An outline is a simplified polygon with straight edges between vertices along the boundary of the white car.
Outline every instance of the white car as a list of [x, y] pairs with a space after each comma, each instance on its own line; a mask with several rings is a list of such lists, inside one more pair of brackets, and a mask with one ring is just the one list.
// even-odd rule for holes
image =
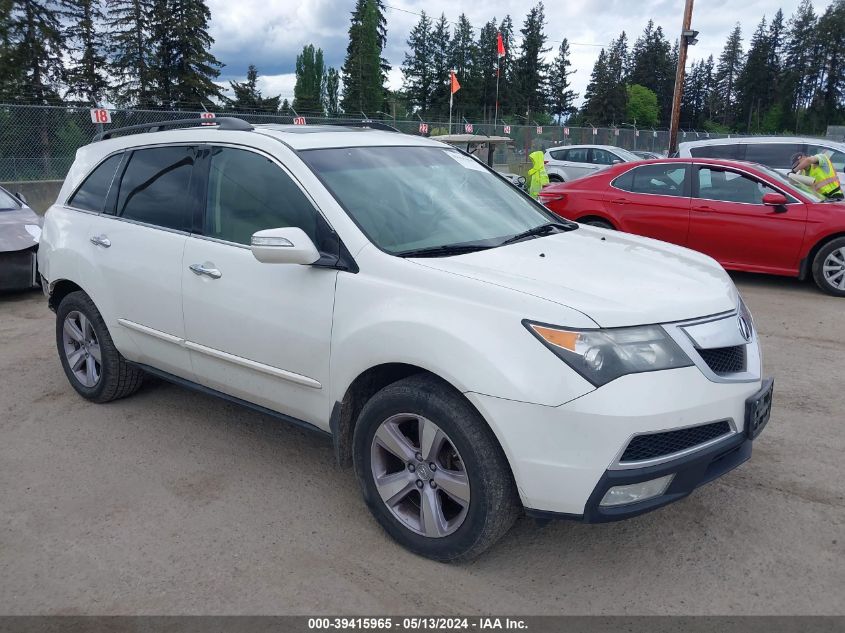
[[639, 156], [621, 148], [613, 146], [595, 145], [574, 145], [556, 147], [548, 149], [544, 152], [545, 167], [551, 182], [568, 182], [594, 173], [615, 164], [643, 160]]
[[808, 137], [773, 137], [743, 137], [716, 139], [703, 139], [679, 144], [679, 157], [712, 158], [738, 160], [761, 164], [785, 174], [792, 169], [792, 158], [797, 152], [807, 155], [828, 154], [841, 180], [845, 180], [845, 143], [824, 139]]
[[46, 220], [39, 255], [44, 289], [57, 316], [57, 349], [72, 388], [93, 402], [106, 402], [135, 393], [147, 372], [239, 403], [330, 436], [340, 464], [353, 465], [366, 503], [385, 531], [414, 552], [443, 561], [474, 557], [505, 534], [520, 513], [598, 523], [633, 516], [675, 501], [750, 458], [752, 441], [768, 419], [773, 382], [761, 379], [761, 356], [752, 320], [731, 280], [713, 259], [678, 246], [562, 221], [472, 158], [442, 143], [397, 133], [323, 126], [251, 126], [237, 119], [217, 118], [216, 125], [119, 136], [83, 146]]

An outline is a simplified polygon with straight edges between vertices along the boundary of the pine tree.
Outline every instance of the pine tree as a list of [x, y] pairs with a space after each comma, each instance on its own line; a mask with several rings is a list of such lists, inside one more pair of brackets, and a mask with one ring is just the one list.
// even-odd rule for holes
[[565, 120], [575, 113], [577, 109], [574, 104], [578, 95], [572, 90], [569, 78], [575, 71], [571, 70], [570, 52], [568, 40], [564, 38], [559, 47], [557, 55], [554, 60], [551, 67], [549, 85], [549, 112], [561, 120]]
[[64, 68], [62, 56], [65, 44], [61, 26], [61, 8], [56, 0], [18, 0], [12, 3], [5, 26], [8, 50], [7, 55], [11, 68], [7, 68], [5, 72], [14, 76], [16, 85], [14, 99], [26, 102], [46, 104], [59, 102], [57, 87], [64, 78]]
[[106, 95], [109, 85], [106, 75], [106, 63], [104, 37], [100, 29], [104, 19], [99, 0], [65, 0], [66, 6], [65, 16], [69, 24], [65, 35], [72, 61], [66, 71], [67, 96], [79, 96], [88, 104], [99, 105]]
[[822, 45], [822, 55], [817, 58], [822, 64], [814, 107], [814, 113], [819, 121], [814, 125], [815, 131], [822, 132], [830, 123], [839, 121], [843, 111], [843, 96], [845, 96], [845, 0], [835, 0], [820, 18], [818, 32]]
[[322, 115], [325, 92], [325, 66], [323, 58], [323, 51], [319, 48], [315, 49], [312, 43], [304, 46], [302, 53], [296, 57], [296, 80], [294, 91], [293, 109], [300, 114], [305, 113]]
[[429, 109], [434, 77], [433, 76], [433, 54], [431, 38], [432, 32], [432, 24], [430, 19], [423, 10], [420, 19], [410, 34], [407, 42], [410, 52], [406, 52], [402, 68], [404, 89], [410, 106], [415, 109], [419, 109], [423, 113], [427, 113]]
[[650, 89], [658, 96], [659, 120], [662, 125], [666, 125], [671, 115], [672, 102], [677, 63], [673, 63], [671, 47], [660, 26], [655, 27], [654, 22], [650, 19], [642, 34], [636, 41], [632, 49], [629, 64], [630, 70], [628, 81], [633, 84], [638, 84]]
[[[431, 38], [432, 71], [433, 75], [431, 101], [431, 109], [437, 116], [444, 118], [448, 116], [450, 91], [450, 72], [451, 38], [445, 14], [442, 14], [433, 27]], [[457, 98], [462, 99], [463, 95]]]
[[384, 108], [386, 92], [386, 63], [381, 56], [385, 41], [386, 34], [382, 0], [356, 0], [356, 6], [352, 13], [346, 57], [342, 70], [344, 87], [342, 106], [347, 113], [354, 112], [374, 113]]
[[330, 67], [326, 73], [325, 85], [324, 106], [327, 115], [331, 117], [335, 117], [340, 115], [340, 75], [336, 68]]
[[767, 110], [769, 106], [768, 102], [771, 79], [769, 68], [771, 42], [769, 36], [765, 16], [758, 25], [749, 43], [749, 49], [744, 66], [736, 78], [737, 102], [740, 123], [748, 133], [760, 130], [761, 117]]
[[247, 77], [245, 82], [230, 81], [230, 87], [234, 94], [234, 98], [227, 100], [229, 109], [240, 112], [278, 112], [281, 99], [280, 95], [273, 97], [264, 97], [257, 86], [258, 72], [254, 65], [250, 64], [248, 68]]
[[457, 108], [455, 113], [457, 117], [476, 118], [480, 116], [479, 99], [481, 79], [478, 68], [474, 65], [477, 55], [477, 44], [474, 38], [473, 28], [465, 14], [461, 13], [452, 37], [449, 59], [451, 68], [455, 70], [460, 79], [461, 86], [460, 99], [456, 102]]
[[605, 123], [605, 119], [607, 110], [608, 94], [607, 88], [610, 84], [610, 76], [608, 71], [607, 52], [602, 48], [592, 70], [591, 77], [585, 91], [584, 102], [579, 118], [585, 124], [596, 126]]
[[157, 101], [167, 107], [184, 107], [192, 109], [213, 105], [212, 98], [224, 99], [221, 89], [214, 81], [219, 75], [221, 64], [210, 52], [213, 41], [208, 32], [210, 12], [204, 0], [155, 0], [151, 29], [153, 41], [157, 44], [153, 77]]
[[617, 39], [611, 43], [607, 58], [607, 66], [608, 82], [605, 88], [607, 96], [606, 104], [605, 121], [614, 124], [622, 122], [626, 117], [626, 105], [628, 98], [626, 88], [628, 61], [627, 36], [624, 30]]
[[519, 57], [516, 64], [518, 94], [517, 111], [526, 113], [526, 118], [531, 119], [531, 112], [542, 113], [547, 103], [548, 66], [544, 60], [544, 55], [551, 49], [544, 47], [547, 37], [544, 31], [545, 21], [544, 4], [540, 2], [531, 9], [526, 17], [521, 30], [522, 38]]
[[737, 101], [737, 79], [743, 67], [743, 55], [741, 31], [741, 27], [738, 22], [726, 41], [725, 47], [720, 56], [716, 71], [716, 87], [718, 96], [719, 108], [718, 115], [723, 125], [729, 127], [733, 126]]
[[789, 116], [790, 123], [794, 124], [796, 132], [799, 130], [801, 113], [809, 106], [813, 93], [813, 82], [811, 74], [806, 71], [814, 66], [813, 49], [816, 38], [817, 18], [811, 0], [803, 0], [789, 20], [784, 45], [783, 76], [783, 101], [785, 113]]
[[505, 55], [499, 62], [500, 75], [499, 80], [499, 109], [500, 117], [504, 113], [514, 113], [518, 110], [516, 106], [518, 90], [516, 84], [516, 65], [517, 59], [514, 48], [514, 26], [510, 15], [506, 15], [500, 24], [498, 31], [501, 35], [505, 49]]
[[118, 105], [135, 105], [141, 107], [149, 107], [153, 102], [153, 89], [150, 65], [152, 44], [149, 31], [149, 21], [153, 11], [153, 0], [111, 0], [107, 6], [106, 24], [108, 31], [108, 52], [111, 62], [110, 70], [115, 79], [112, 97]]
[[18, 66], [14, 58], [14, 49], [12, 44], [10, 27], [11, 23], [13, 0], [0, 0], [0, 101], [5, 102], [14, 100], [17, 96], [21, 77]]

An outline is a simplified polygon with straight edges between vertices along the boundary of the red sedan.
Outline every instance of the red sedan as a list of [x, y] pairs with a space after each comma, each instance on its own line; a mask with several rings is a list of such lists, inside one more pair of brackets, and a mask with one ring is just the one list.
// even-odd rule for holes
[[687, 159], [653, 160], [615, 165], [589, 177], [548, 186], [540, 192], [539, 200], [555, 213], [565, 218], [609, 229], [616, 229], [681, 245], [710, 255], [727, 269], [807, 278], [812, 276], [821, 289], [833, 295], [845, 297], [845, 203], [827, 201], [810, 189], [793, 183], [771, 169], [755, 164], [709, 159]]

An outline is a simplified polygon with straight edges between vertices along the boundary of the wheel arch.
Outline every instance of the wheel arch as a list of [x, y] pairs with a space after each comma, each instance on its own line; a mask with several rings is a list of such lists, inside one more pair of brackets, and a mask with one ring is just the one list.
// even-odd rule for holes
[[845, 237], [845, 230], [839, 232], [830, 234], [823, 237], [818, 240], [809, 251], [805, 258], [801, 261], [799, 269], [799, 279], [804, 280], [810, 277], [812, 273], [812, 268], [813, 262], [818, 252], [828, 243], [836, 239]]
[[606, 216], [606, 215], [594, 212], [588, 212], [583, 215], [579, 216], [575, 221], [582, 223], [586, 223], [592, 220], [596, 220], [608, 223], [612, 226], [614, 230], [618, 230], [619, 227], [617, 225], [613, 220]]
[[71, 280], [65, 279], [60, 279], [50, 284], [48, 302], [48, 306], [55, 312], [63, 299], [69, 294], [73, 292], [80, 291], [85, 292], [83, 288]]

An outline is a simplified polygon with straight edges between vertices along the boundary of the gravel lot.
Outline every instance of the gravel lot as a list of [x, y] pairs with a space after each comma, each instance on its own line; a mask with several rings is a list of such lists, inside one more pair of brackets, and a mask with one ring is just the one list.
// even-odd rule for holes
[[845, 441], [845, 300], [824, 296], [811, 285], [783, 279], [735, 275], [762, 333], [766, 372], [776, 376], [775, 410], [750, 462], [679, 503], [628, 522], [591, 526], [558, 521], [542, 528], [524, 518], [499, 545], [471, 565], [447, 566], [414, 557], [389, 540], [366, 511], [350, 472], [336, 469], [328, 441], [264, 416], [163, 382], [151, 381], [134, 397], [104, 406], [89, 404], [74, 393], [62, 373], [53, 344], [54, 318], [39, 292], [0, 296], [0, 614], [306, 614], [339, 613], [444, 614], [843, 614], [845, 497], [842, 484]]

